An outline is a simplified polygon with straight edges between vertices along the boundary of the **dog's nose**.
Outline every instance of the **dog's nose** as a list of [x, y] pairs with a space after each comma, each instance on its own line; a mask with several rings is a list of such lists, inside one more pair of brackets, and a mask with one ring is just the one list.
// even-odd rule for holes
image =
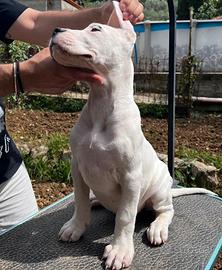
[[52, 35], [54, 36], [59, 33], [67, 31], [65, 29], [61, 28], [57, 28], [59, 27], [55, 28]]

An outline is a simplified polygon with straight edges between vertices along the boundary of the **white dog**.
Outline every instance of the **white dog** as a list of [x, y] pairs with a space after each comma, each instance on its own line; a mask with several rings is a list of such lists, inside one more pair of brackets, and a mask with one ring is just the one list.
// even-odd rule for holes
[[156, 153], [151, 145], [144, 136], [141, 129], [141, 118], [138, 108], [133, 99], [133, 76], [134, 72], [131, 57], [136, 35], [131, 29], [119, 29], [104, 25], [93, 23], [83, 30], [57, 29], [51, 41], [51, 52], [54, 59], [61, 65], [94, 70], [105, 78], [104, 84], [100, 86], [92, 84], [88, 100], [81, 114], [79, 121], [72, 130], [71, 135], [72, 165], [72, 174], [74, 183], [75, 201], [75, 209], [74, 216], [60, 229], [59, 238], [64, 241], [77, 241], [82, 236], [90, 222], [90, 204], [89, 193], [91, 189], [102, 205], [116, 214], [114, 237], [112, 242], [105, 248], [104, 255], [106, 269], [120, 269], [131, 265], [134, 253], [133, 236], [137, 212], [147, 205], [152, 206], [156, 213], [156, 218], [147, 231], [148, 238], [152, 244], [159, 245], [167, 241], [168, 235], [168, 227], [171, 222], [174, 213], [172, 201], [172, 196], [195, 193], [210, 193], [203, 189], [183, 189], [171, 190], [172, 180], [166, 164], [159, 160]]

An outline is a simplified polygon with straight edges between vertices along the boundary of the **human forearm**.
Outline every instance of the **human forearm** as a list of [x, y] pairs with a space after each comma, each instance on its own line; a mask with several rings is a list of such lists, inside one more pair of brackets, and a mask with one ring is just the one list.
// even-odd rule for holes
[[82, 29], [86, 27], [91, 23], [94, 22], [105, 23], [104, 19], [102, 16], [102, 12], [100, 8], [92, 8], [90, 9], [85, 9], [80, 11], [72, 12], [68, 11], [56, 12], [45, 12], [39, 13], [38, 17], [37, 17], [35, 30], [36, 36], [35, 35], [36, 42], [40, 40], [41, 40], [43, 44], [48, 44], [50, 37], [51, 39], [52, 31], [57, 27], [61, 27], [75, 29]]
[[4, 97], [14, 92], [13, 75], [13, 65], [11, 64], [1, 64], [0, 67], [0, 97]]
[[77, 29], [81, 29], [86, 27], [92, 22], [96, 22], [105, 23], [108, 18], [108, 14], [106, 19], [105, 11], [108, 9], [100, 8], [93, 8], [89, 9], [85, 9], [80, 11], [73, 12], [69, 11], [49, 11], [41, 12], [31, 9], [27, 9], [17, 20], [8, 31], [8, 36], [12, 39], [16, 39], [43, 46], [47, 46], [51, 37], [53, 31], [56, 27], [60, 27]]
[[[20, 70], [19, 72], [22, 83], [23, 89], [25, 93], [34, 92], [49, 94], [61, 94], [65, 91], [70, 89], [77, 81], [84, 81], [99, 84], [103, 84], [103, 78], [99, 75], [93, 72], [82, 71], [78, 69], [69, 67], [65, 67], [58, 64], [53, 60], [50, 54], [49, 48], [45, 48], [31, 58], [27, 60], [20, 63]], [[18, 85], [14, 86], [14, 79], [13, 64], [5, 64], [0, 66], [0, 97], [3, 97], [13, 93], [15, 88], [21, 91]]]
[[[90, 23], [95, 22], [106, 24], [111, 16], [113, 9], [113, 5], [111, 1], [108, 1], [100, 7], [93, 8], [87, 9], [83, 9], [79, 11], [74, 12], [68, 11], [48, 11], [42, 12], [35, 10], [29, 8], [23, 12], [9, 30], [7, 34], [7, 38], [22, 40], [31, 43], [38, 44], [43, 46], [47, 46], [50, 38], [51, 38], [52, 32], [56, 27], [60, 27], [76, 29], [82, 29], [89, 25]], [[142, 4], [137, 0], [120, 0], [120, 6], [123, 13], [123, 18], [129, 20], [133, 23], [135, 23], [142, 20], [144, 17]]]

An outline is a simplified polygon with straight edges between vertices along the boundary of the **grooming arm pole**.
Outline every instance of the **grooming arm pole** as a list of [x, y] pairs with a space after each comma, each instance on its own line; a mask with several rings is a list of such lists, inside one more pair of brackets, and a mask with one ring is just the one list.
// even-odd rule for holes
[[171, 175], [174, 180], [174, 162], [175, 142], [175, 99], [176, 71], [176, 18], [175, 9], [174, 5], [173, 0], [168, 0], [169, 20], [169, 65], [168, 86], [168, 168]]

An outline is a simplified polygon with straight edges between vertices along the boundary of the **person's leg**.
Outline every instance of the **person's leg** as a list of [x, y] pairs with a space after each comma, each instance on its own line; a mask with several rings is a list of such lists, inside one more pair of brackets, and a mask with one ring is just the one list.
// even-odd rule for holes
[[34, 194], [29, 176], [23, 162], [17, 171], [12, 178], [5, 182], [0, 185], [0, 235], [4, 233], [8, 229], [16, 224], [20, 223], [29, 217], [38, 212], [38, 208]]

